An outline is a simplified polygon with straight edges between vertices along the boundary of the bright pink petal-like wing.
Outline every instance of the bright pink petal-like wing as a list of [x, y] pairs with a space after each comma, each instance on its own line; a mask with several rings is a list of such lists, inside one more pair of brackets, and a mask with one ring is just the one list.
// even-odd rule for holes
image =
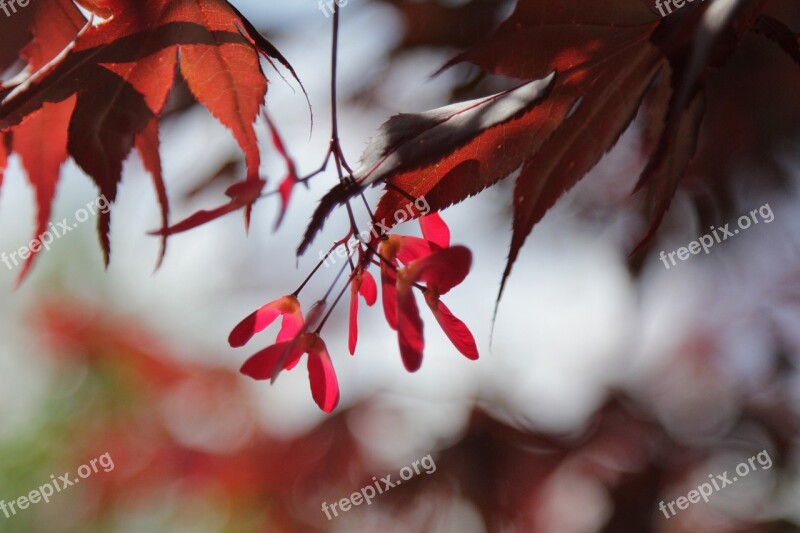
[[351, 283], [351, 297], [350, 304], [349, 327], [348, 347], [350, 355], [354, 355], [358, 337], [358, 327], [357, 323], [358, 305], [359, 279], [354, 279]]
[[358, 330], [357, 319], [359, 304], [358, 298], [360, 294], [365, 300], [368, 306], [374, 305], [377, 299], [377, 288], [376, 283], [372, 275], [366, 271], [362, 271], [351, 283], [350, 319], [349, 322], [349, 337], [348, 346], [350, 354], [354, 355], [355, 350], [358, 338]]
[[308, 351], [308, 365], [309, 379], [313, 398], [319, 407], [326, 413], [332, 412], [338, 404], [340, 396], [337, 377], [324, 341], [315, 334], [309, 334], [307, 341], [303, 343], [311, 345], [306, 347]]
[[300, 304], [295, 296], [287, 295], [268, 303], [249, 315], [234, 328], [229, 336], [229, 344], [233, 347], [239, 347], [244, 345], [257, 333], [265, 329], [280, 315], [284, 315], [283, 323], [277, 342], [282, 342], [292, 338], [302, 329], [303, 321]]
[[299, 334], [303, 327], [304, 321], [299, 303], [294, 309], [288, 312], [284, 308], [284, 313], [281, 328], [276, 339], [276, 342], [281, 342], [290, 340]]
[[269, 326], [281, 313], [275, 304], [275, 302], [271, 302], [249, 315], [234, 328], [229, 336], [229, 345], [235, 348], [243, 346], [257, 333]]
[[414, 262], [409, 268], [409, 275], [415, 281], [422, 280], [435, 289], [439, 295], [444, 294], [463, 281], [470, 270], [472, 257], [471, 252], [466, 247], [460, 246], [438, 250], [429, 256]]
[[391, 237], [400, 241], [396, 251], [396, 256], [404, 265], [408, 265], [412, 261], [430, 255], [431, 249], [429, 242], [427, 240], [411, 236], [395, 236]]
[[[300, 346], [307, 353], [309, 349], [307, 348], [309, 335], [308, 331], [317, 326], [322, 316], [327, 308], [326, 302], [321, 300], [314, 303], [309, 309], [304, 319], [302, 319], [301, 328], [299, 333], [292, 341], [295, 346]], [[283, 368], [286, 370], [290, 370], [299, 363], [299, 358], [292, 361], [287, 361]], [[297, 304], [298, 312], [300, 308], [299, 303], [293, 295], [292, 297]]]
[[370, 306], [374, 305], [377, 299], [377, 286], [374, 277], [369, 272], [365, 271], [361, 274], [361, 285], [359, 289], [360, 295], [364, 298], [367, 305]]
[[[287, 350], [292, 350], [291, 342], [281, 342], [268, 347], [258, 352], [249, 358], [243, 365], [240, 370], [241, 373], [257, 380], [264, 380], [271, 379], [281, 370], [279, 367], [280, 362], [286, 354]], [[291, 354], [290, 352], [287, 362], [284, 366], [294, 365], [303, 353], [300, 348], [296, 347]]]
[[381, 267], [382, 301], [385, 316], [390, 327], [395, 330], [397, 329], [398, 319], [397, 313], [396, 280], [396, 273], [387, 265], [382, 262]]
[[433, 297], [426, 296], [426, 301], [432, 312], [445, 333], [457, 349], [468, 358], [474, 360], [478, 359], [479, 355], [475, 341], [473, 336], [467, 327], [461, 320], [454, 316], [444, 303]]
[[421, 217], [419, 221], [423, 236], [426, 240], [435, 244], [443, 248], [448, 248], [450, 245], [450, 232], [449, 228], [438, 213], [434, 213]]
[[398, 337], [401, 354], [405, 368], [410, 372], [418, 370], [421, 365], [424, 345], [423, 325], [411, 286], [403, 283], [397, 291], [398, 329]]

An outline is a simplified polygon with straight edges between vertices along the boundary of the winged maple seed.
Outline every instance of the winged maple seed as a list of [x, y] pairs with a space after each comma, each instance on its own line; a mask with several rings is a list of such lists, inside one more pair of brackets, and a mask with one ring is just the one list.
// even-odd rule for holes
[[[339, 400], [339, 391], [337, 378], [325, 343], [317, 333], [303, 333], [294, 340], [277, 343], [257, 353], [246, 361], [241, 370], [243, 374], [258, 380], [270, 379], [278, 371], [291, 369], [298, 363], [303, 354], [308, 354], [307, 363], [312, 394], [315, 401], [324, 412], [332, 412]], [[286, 359], [285, 363], [281, 364], [282, 357]]]
[[478, 359], [478, 351], [473, 337], [467, 327], [449, 311], [439, 297], [464, 280], [471, 266], [471, 253], [463, 245], [451, 248], [439, 249], [409, 262], [407, 266], [396, 272], [395, 303], [388, 305], [396, 305], [399, 319], [397, 325], [401, 354], [406, 368], [410, 371], [415, 371], [421, 366], [422, 350], [424, 346], [422, 321], [413, 294], [413, 289], [418, 282], [424, 280], [426, 284], [424, 291], [425, 300], [445, 333], [461, 353], [471, 359]]
[[329, 413], [338, 405], [339, 395], [338, 384], [333, 366], [325, 344], [318, 334], [308, 332], [299, 302], [295, 295], [287, 295], [266, 304], [239, 323], [230, 334], [229, 342], [232, 347], [244, 346], [255, 334], [265, 329], [280, 316], [282, 316], [282, 326], [276, 339], [276, 343], [256, 353], [245, 362], [241, 369], [241, 373], [258, 380], [274, 379], [281, 370], [290, 370], [296, 365], [303, 354], [308, 354], [308, 367], [312, 396], [321, 409]]
[[[368, 268], [370, 264], [380, 266], [383, 308], [389, 326], [398, 332], [399, 348], [404, 365], [410, 373], [420, 369], [424, 348], [423, 325], [413, 294], [414, 289], [420, 290], [438, 323], [457, 349], [469, 359], [477, 359], [479, 355], [474, 338], [465, 324], [453, 315], [439, 298], [465, 279], [471, 267], [471, 253], [463, 246], [450, 247], [450, 230], [437, 213], [419, 219], [424, 238], [398, 235], [383, 235], [350, 250], [351, 255], [358, 249], [359, 259], [356, 265], [350, 262], [351, 274], [345, 289], [349, 286], [351, 294], [349, 339], [348, 346], [351, 355], [355, 353], [358, 335], [357, 320], [359, 295], [371, 306], [377, 301], [377, 286]], [[319, 334], [325, 322], [343, 293], [344, 289], [322, 320], [318, 320], [322, 308], [318, 303], [309, 315], [309, 319], [304, 321], [297, 296], [307, 283], [308, 279], [295, 292], [268, 303], [246, 317], [231, 332], [228, 343], [233, 347], [240, 347], [282, 315], [283, 321], [275, 343], [250, 357], [240, 371], [256, 379], [274, 379], [283, 370], [290, 370], [304, 353], [308, 353], [309, 375], [313, 397], [321, 409], [328, 412], [335, 408], [339, 397], [335, 373], [326, 347]], [[345, 243], [347, 239], [343, 239], [329, 253]], [[320, 260], [317, 268], [325, 262], [327, 255]], [[327, 301], [330, 291], [321, 301]]]

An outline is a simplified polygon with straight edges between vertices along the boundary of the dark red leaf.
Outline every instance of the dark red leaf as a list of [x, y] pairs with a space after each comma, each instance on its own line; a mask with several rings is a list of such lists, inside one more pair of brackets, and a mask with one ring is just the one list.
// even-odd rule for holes
[[[34, 75], [20, 85], [0, 91], [0, 130], [15, 129], [27, 117], [46, 105], [74, 99], [74, 108], [64, 132], [67, 136], [66, 153], [58, 154], [62, 161], [69, 155], [97, 184], [101, 193], [111, 204], [115, 201], [123, 164], [134, 145], [138, 146], [146, 166], [153, 177], [162, 211], [162, 236], [167, 237], [168, 203], [158, 156], [157, 118], [163, 110], [178, 67], [194, 97], [231, 131], [244, 152], [248, 171], [246, 180], [263, 185], [259, 177], [260, 156], [253, 124], [263, 103], [267, 83], [259, 63], [259, 53], [276, 60], [291, 70], [285, 59], [225, 0], [210, 0], [200, 3], [190, 0], [84, 0], [81, 5], [109, 20], [90, 27], [70, 0], [37, 0], [36, 19], [31, 28], [34, 38], [23, 53]], [[102, 213], [99, 222], [99, 232], [107, 263], [110, 252], [110, 213]], [[232, 207], [227, 206], [210, 213], [200, 214], [181, 226], [184, 230], [219, 216]], [[255, 195], [243, 205], [247, 224]], [[39, 215], [47, 212], [48, 206], [39, 203]], [[47, 194], [39, 194], [40, 201], [47, 202]]]
[[162, 168], [159, 150], [159, 128], [158, 121], [154, 119], [136, 136], [135, 145], [140, 154], [145, 169], [151, 174], [161, 213], [162, 233], [162, 243], [156, 268], [160, 267], [166, 254], [167, 242], [166, 230], [169, 226], [169, 202], [162, 172]]
[[232, 200], [228, 203], [211, 210], [201, 210], [191, 215], [187, 218], [167, 228], [150, 232], [151, 235], [155, 235], [168, 236], [187, 231], [221, 217], [229, 213], [236, 211], [252, 204], [259, 195], [266, 183], [264, 180], [258, 179], [238, 183], [229, 187], [226, 193]]

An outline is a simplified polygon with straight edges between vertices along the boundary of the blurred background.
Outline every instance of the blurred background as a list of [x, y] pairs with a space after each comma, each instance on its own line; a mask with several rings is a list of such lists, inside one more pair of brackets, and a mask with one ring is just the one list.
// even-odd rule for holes
[[[248, 356], [272, 342], [273, 328], [259, 335], [245, 348], [233, 350], [225, 342], [233, 325], [260, 305], [295, 289], [331, 242], [346, 232], [346, 214], [336, 212], [304, 258], [293, 255], [316, 201], [337, 179], [331, 171], [314, 179], [311, 190], [297, 189], [282, 227], [273, 231], [280, 204], [274, 197], [257, 204], [249, 236], [236, 214], [171, 239], [163, 267], [153, 273], [160, 243], [145, 233], [159, 226], [156, 200], [140, 160], [131, 156], [113, 216], [111, 267], [105, 272], [92, 221], [81, 225], [42, 255], [26, 284], [13, 291], [15, 272], [0, 268], [0, 497], [9, 502], [107, 452], [116, 466], [8, 519], [0, 515], [0, 532], [311, 532], [315, 531], [526, 532], [800, 532], [800, 289], [800, 213], [797, 186], [800, 166], [800, 72], [791, 59], [761, 37], [751, 36], [707, 88], [708, 111], [698, 155], [644, 263], [630, 264], [628, 253], [644, 230], [640, 199], [630, 194], [645, 160], [639, 119], [591, 173], [562, 199], [535, 229], [515, 266], [492, 333], [494, 303], [510, 240], [511, 180], [444, 212], [455, 242], [471, 247], [475, 261], [468, 279], [444, 300], [475, 334], [482, 357], [474, 363], [459, 355], [424, 309], [427, 342], [422, 370], [408, 375], [379, 306], [361, 311], [359, 348], [353, 358], [347, 352], [347, 300], [327, 323], [324, 335], [339, 377], [342, 399], [333, 415], [322, 414], [311, 398], [305, 369], [282, 374], [273, 386], [237, 373]], [[339, 109], [342, 145], [352, 166], [379, 124], [398, 111], [418, 111], [508, 88], [514, 81], [483, 77], [466, 65], [431, 76], [449, 58], [486, 35], [514, 6], [504, 1], [349, 0], [341, 9]], [[301, 90], [265, 66], [270, 83], [266, 108], [283, 135], [302, 175], [320, 166], [331, 128], [329, 93], [331, 20], [313, 0], [233, 1], [291, 61], [308, 92], [314, 113], [314, 128]], [[243, 160], [231, 135], [178, 86], [172, 97], [174, 112], [162, 127], [162, 157], [175, 220], [217, 204], [225, 187], [245, 174]], [[0, 198], [0, 252], [19, 249], [33, 232], [33, 198], [15, 155]], [[774, 218], [668, 270], [657, 258], [769, 202]], [[437, 468], [329, 520], [321, 504], [336, 502], [430, 454]], [[765, 450], [773, 462], [669, 518], [658, 508]], [[69, 162], [57, 197], [54, 220], [72, 216], [96, 196], [90, 182]], [[263, 172], [274, 187], [285, 173], [262, 122]], [[337, 271], [331, 267], [311, 281], [304, 305], [322, 295]], [[778, 0], [769, 8], [789, 14], [800, 32], [798, 6]], [[397, 230], [415, 235], [415, 223]]]

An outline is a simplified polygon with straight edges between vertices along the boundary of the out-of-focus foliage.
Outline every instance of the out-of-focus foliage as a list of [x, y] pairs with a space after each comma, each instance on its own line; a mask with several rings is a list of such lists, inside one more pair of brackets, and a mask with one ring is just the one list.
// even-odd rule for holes
[[[722, 435], [709, 440], [687, 432], [679, 436], [659, 421], [658, 407], [631, 391], [614, 391], [582, 428], [570, 434], [548, 434], [505, 419], [502, 413], [476, 404], [464, 428], [429, 449], [437, 468], [377, 497], [370, 506], [355, 507], [329, 522], [320, 506], [344, 498], [408, 463], [386, 464], [351, 431], [365, 419], [398, 418], [402, 413], [369, 401], [339, 412], [297, 438], [277, 438], [256, 425], [256, 402], [233, 372], [186, 362], [135, 321], [70, 297], [47, 301], [29, 317], [58, 376], [27, 434], [0, 444], [0, 476], [4, 498], [11, 499], [41, 485], [52, 473], [59, 475], [107, 452], [116, 466], [110, 473], [100, 472], [69, 489], [3, 523], [14, 531], [131, 531], [141, 527], [165, 531], [186, 527], [209, 532], [371, 530], [404, 531], [563, 531], [698, 531], [719, 532], [788, 530], [794, 518], [772, 505], [796, 480], [798, 416], [782, 407], [792, 385], [783, 366], [775, 365], [765, 384], [770, 394], [733, 394], [729, 408], [737, 412]], [[718, 474], [762, 450], [767, 450], [774, 465], [750, 474], [746, 502], [737, 511], [734, 487], [716, 495], [711, 505], [696, 504], [679, 519], [665, 520], [658, 510], [659, 501], [670, 501], [705, 480], [706, 474]], [[696, 387], [718, 381], [720, 369], [707, 358], [684, 362]], [[664, 383], [662, 393], [673, 401], [676, 390]]]

